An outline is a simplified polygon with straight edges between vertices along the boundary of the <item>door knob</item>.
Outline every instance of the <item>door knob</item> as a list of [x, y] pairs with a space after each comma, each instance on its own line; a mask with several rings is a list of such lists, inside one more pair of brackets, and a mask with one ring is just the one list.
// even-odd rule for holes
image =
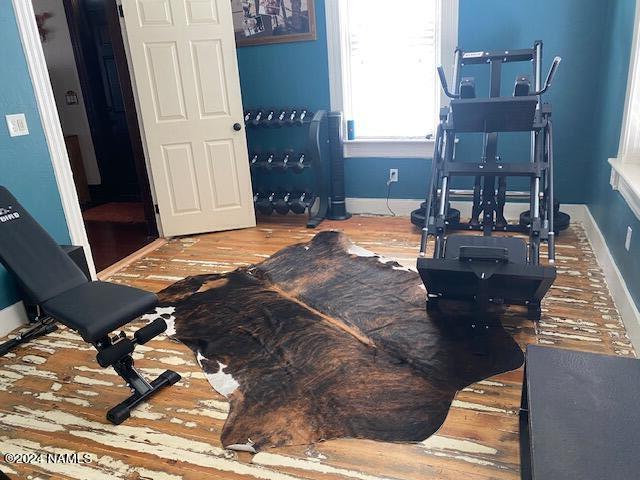
[[242, 128], [241, 124], [240, 123], [236, 123], [233, 125], [233, 129], [236, 131], [240, 131]]

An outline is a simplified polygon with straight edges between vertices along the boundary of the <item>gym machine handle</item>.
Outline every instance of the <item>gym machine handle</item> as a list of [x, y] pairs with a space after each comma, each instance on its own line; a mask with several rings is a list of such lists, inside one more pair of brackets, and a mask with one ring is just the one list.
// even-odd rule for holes
[[[544, 94], [552, 84], [554, 78], [558, 67], [561, 62], [561, 57], [557, 56], [554, 59], [546, 78], [543, 88], [538, 91], [534, 92], [532, 95], [536, 96]], [[443, 67], [439, 66], [437, 70], [441, 85], [444, 92], [447, 97], [454, 99], [460, 98], [460, 94], [451, 93], [449, 90], [448, 85]]]
[[442, 88], [446, 96], [453, 99], [460, 98], [460, 95], [458, 94], [451, 93], [448, 88], [448, 85], [443, 67], [438, 65], [437, 70]]
[[546, 78], [543, 89], [533, 93], [535, 96], [544, 94], [551, 85], [557, 69], [562, 59], [558, 55], [554, 59]]

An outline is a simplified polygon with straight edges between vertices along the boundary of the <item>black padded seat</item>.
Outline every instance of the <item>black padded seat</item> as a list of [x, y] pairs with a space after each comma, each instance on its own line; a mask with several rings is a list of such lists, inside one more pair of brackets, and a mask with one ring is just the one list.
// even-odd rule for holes
[[155, 294], [127, 286], [98, 281], [81, 284], [45, 302], [41, 306], [44, 312], [66, 325], [79, 332], [86, 342], [97, 342], [113, 331], [152, 309], [157, 304], [158, 300]]
[[451, 235], [447, 237], [445, 249], [445, 259], [455, 259], [459, 258], [460, 247], [484, 247], [503, 248], [507, 250], [508, 254], [508, 260], [510, 263], [523, 264], [527, 262], [527, 245], [523, 239], [512, 237], [503, 237], [468, 235]]
[[453, 115], [453, 122], [456, 132], [499, 132], [532, 131], [535, 118], [535, 111], [538, 101], [537, 96], [520, 96], [515, 97], [467, 98], [452, 100], [450, 104]]

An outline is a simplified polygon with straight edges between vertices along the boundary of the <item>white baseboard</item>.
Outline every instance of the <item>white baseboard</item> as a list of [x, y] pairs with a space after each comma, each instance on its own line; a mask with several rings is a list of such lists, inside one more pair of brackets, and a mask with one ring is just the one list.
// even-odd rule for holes
[[582, 222], [591, 245], [597, 260], [602, 269], [608, 286], [616, 306], [625, 326], [629, 338], [634, 346], [637, 354], [640, 352], [640, 313], [628, 289], [625, 281], [607, 245], [604, 237], [595, 220], [586, 206], [584, 206], [584, 218]]
[[[389, 208], [398, 216], [410, 216], [411, 211], [419, 208], [424, 199], [389, 199], [387, 209], [387, 201], [383, 198], [346, 198], [347, 209], [350, 213], [359, 214], [386, 215], [391, 215]], [[507, 202], [505, 206], [505, 217], [510, 220], [517, 220], [521, 212], [528, 209], [528, 204], [520, 202]], [[561, 210], [572, 216], [574, 220], [583, 222], [584, 218], [585, 205], [569, 204], [562, 204]], [[451, 206], [461, 211], [462, 217], [470, 217], [471, 213], [472, 201], [452, 201]]]
[[28, 323], [28, 319], [23, 302], [20, 301], [1, 310], [0, 311], [0, 337], [3, 337], [12, 331]]
[[[347, 209], [350, 213], [357, 214], [388, 215], [392, 215], [387, 206], [386, 199], [382, 198], [346, 198], [346, 205]], [[412, 210], [419, 208], [424, 199], [389, 199], [389, 207], [397, 216], [409, 216]]]

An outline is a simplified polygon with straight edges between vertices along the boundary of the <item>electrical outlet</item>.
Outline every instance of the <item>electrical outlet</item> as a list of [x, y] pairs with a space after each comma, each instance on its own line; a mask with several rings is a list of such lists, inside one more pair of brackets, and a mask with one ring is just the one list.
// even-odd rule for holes
[[391, 183], [398, 182], [398, 169], [390, 169], [389, 172], [389, 178], [388, 183]]
[[27, 135], [29, 134], [28, 126], [26, 120], [25, 115], [22, 113], [18, 114], [13, 114], [5, 116], [8, 129], [11, 137]]
[[629, 226], [628, 226], [624, 245], [626, 250], [629, 251], [630, 249], [631, 240], [632, 234], [632, 228]]

